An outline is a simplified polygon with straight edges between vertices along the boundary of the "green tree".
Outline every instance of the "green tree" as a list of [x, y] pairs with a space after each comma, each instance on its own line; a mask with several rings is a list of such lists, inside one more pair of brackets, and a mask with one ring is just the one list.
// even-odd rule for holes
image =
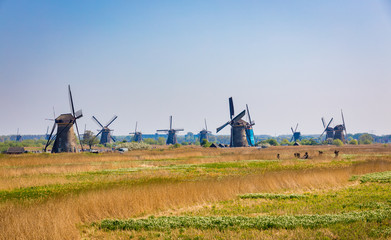
[[95, 137], [92, 131], [87, 130], [84, 134], [83, 137], [83, 139], [81, 140], [84, 145], [88, 145], [90, 149], [95, 145], [99, 143], [99, 139]]
[[195, 138], [193, 133], [192, 132], [188, 132], [185, 136], [185, 141], [190, 143], [194, 142]]
[[372, 144], [373, 142], [373, 137], [367, 133], [364, 134], [359, 137], [359, 143], [362, 144]]

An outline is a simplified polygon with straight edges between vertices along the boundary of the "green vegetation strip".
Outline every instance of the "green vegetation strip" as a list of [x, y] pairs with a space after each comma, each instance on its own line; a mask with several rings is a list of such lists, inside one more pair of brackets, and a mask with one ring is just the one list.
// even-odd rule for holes
[[371, 182], [386, 183], [390, 183], [391, 181], [391, 171], [388, 171], [384, 172], [379, 172], [371, 173], [360, 176], [354, 176], [349, 180], [357, 180], [359, 179], [361, 183]]
[[296, 194], [278, 194], [260, 193], [251, 193], [249, 194], [239, 195], [239, 198], [244, 199], [257, 199], [261, 198], [266, 199], [298, 199], [305, 198], [308, 196]]
[[365, 221], [370, 222], [375, 221], [379, 222], [383, 220], [391, 217], [391, 209], [384, 210], [380, 210], [357, 212], [353, 212], [331, 215], [302, 215], [292, 216], [288, 215], [280, 216], [262, 216], [258, 217], [228, 216], [219, 217], [215, 216], [209, 216], [205, 217], [197, 216], [165, 216], [156, 218], [152, 217], [145, 219], [111, 220], [104, 220], [99, 224], [95, 224], [100, 228], [106, 230], [165, 230], [183, 228], [208, 229], [267, 229], [274, 228], [293, 229], [298, 227], [313, 228], [340, 223], [346, 224], [361, 221]]

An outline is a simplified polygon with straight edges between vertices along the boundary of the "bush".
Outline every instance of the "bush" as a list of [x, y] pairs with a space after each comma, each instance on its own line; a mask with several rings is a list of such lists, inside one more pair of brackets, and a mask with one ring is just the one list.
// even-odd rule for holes
[[343, 142], [339, 139], [334, 139], [332, 143], [333, 145], [338, 146], [343, 146]]
[[147, 149], [151, 149], [151, 145], [148, 144], [144, 142], [127, 142], [125, 143], [121, 143], [117, 146], [118, 150], [120, 148], [128, 148], [130, 150], [136, 150]]
[[358, 145], [358, 141], [355, 139], [351, 139], [349, 142], [350, 145]]
[[277, 146], [279, 145], [276, 139], [271, 138], [269, 139], [260, 141], [262, 142], [257, 143], [257, 145], [261, 145], [268, 144], [272, 146]]
[[210, 147], [212, 143], [207, 140], [208, 139], [203, 139], [201, 145], [201, 146], [206, 148]]
[[181, 144], [177, 143], [175, 143], [175, 144], [170, 146], [170, 148], [177, 148], [181, 147]]
[[286, 138], [281, 140], [280, 145], [293, 145], [293, 143], [292, 143], [287, 139]]
[[158, 144], [157, 140], [156, 140], [152, 138], [145, 138], [147, 139], [143, 139], [143, 142], [147, 144], [153, 145], [157, 145]]

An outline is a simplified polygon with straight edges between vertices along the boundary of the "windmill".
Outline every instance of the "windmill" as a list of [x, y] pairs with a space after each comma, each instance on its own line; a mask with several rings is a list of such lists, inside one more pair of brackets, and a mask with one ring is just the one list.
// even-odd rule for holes
[[246, 126], [246, 133], [247, 141], [249, 146], [255, 146], [255, 141], [254, 134], [252, 126], [256, 125], [255, 124], [255, 122], [251, 120], [249, 109], [247, 103], [246, 106], [248, 117], [248, 121], [249, 121], [247, 125]]
[[141, 132], [137, 132], [137, 128], [138, 124], [136, 121], [135, 131], [131, 133], [128, 134], [134, 134], [132, 142], [133, 141], [137, 142], [141, 142], [143, 141], [142, 134]]
[[101, 129], [98, 133], [94, 138], [94, 139], [100, 135], [101, 133], [102, 135], [100, 139], [100, 144], [106, 144], [111, 142], [111, 140], [116, 141], [111, 135], [111, 131], [114, 131], [110, 129], [109, 126], [110, 125], [117, 119], [117, 116], [115, 114], [112, 119], [104, 126], [98, 121], [96, 117], [92, 116], [92, 119], [95, 120], [95, 121]]
[[296, 142], [301, 139], [301, 132], [297, 132], [298, 124], [298, 122], [294, 131], [292, 127], [291, 128], [292, 134], [293, 134], [291, 139], [290, 141], [291, 143], [294, 139], [294, 142]]
[[344, 119], [344, 117], [342, 109], [341, 110], [341, 115], [343, 123], [344, 124], [340, 124], [334, 127], [334, 139], [338, 139], [342, 141], [344, 144], [346, 141], [347, 134], [346, 129], [346, 127]]
[[[54, 143], [52, 149], [52, 153], [69, 152], [76, 152], [77, 141], [74, 132], [73, 125], [75, 125], [82, 152], [84, 150], [82, 143], [80, 140], [80, 136], [76, 120], [83, 117], [82, 110], [75, 112], [75, 111], [70, 85], [68, 85], [69, 98], [71, 113], [61, 114], [59, 117], [55, 118], [54, 124], [45, 147], [44, 149], [45, 153], [47, 148], [54, 140]], [[54, 129], [57, 125], [57, 133], [53, 136]]]
[[319, 139], [321, 139], [321, 138], [325, 132], [326, 134], [326, 140], [329, 139], [333, 139], [334, 137], [334, 128], [332, 127], [330, 127], [331, 122], [332, 124], [333, 118], [331, 118], [331, 119], [327, 125], [326, 127], [325, 122], [323, 116], [321, 119], [323, 124], [324, 130], [320, 136]]
[[21, 142], [22, 141], [22, 137], [19, 133], [19, 129], [18, 127], [16, 137], [15, 138], [16, 142]]
[[175, 144], [177, 143], [176, 132], [180, 131], [184, 131], [184, 129], [173, 129], [172, 126], [172, 116], [170, 116], [170, 129], [158, 130], [156, 131], [159, 132], [167, 132], [168, 134], [167, 140], [166, 143], [167, 145], [171, 144]]
[[204, 129], [200, 131], [199, 136], [200, 134], [200, 142], [201, 144], [203, 140], [206, 139], [207, 142], [209, 140], [208, 135], [208, 134], [212, 132], [210, 131], [208, 131], [207, 127], [207, 123], [205, 118], [204, 120], [205, 124], [205, 128]]
[[224, 124], [220, 127], [216, 129], [217, 133], [223, 129], [228, 125], [231, 125], [231, 132], [230, 147], [244, 147], [248, 146], [246, 135], [246, 127], [248, 123], [241, 119], [245, 114], [247, 110], [244, 110], [236, 116], [234, 118], [234, 109], [232, 97], [230, 97], [229, 100], [230, 120]]

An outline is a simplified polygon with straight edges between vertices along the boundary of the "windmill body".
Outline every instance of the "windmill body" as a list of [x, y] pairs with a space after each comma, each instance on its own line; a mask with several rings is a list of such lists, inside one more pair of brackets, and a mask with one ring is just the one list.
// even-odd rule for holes
[[72, 114], [62, 114], [54, 120], [57, 126], [57, 131], [56, 138], [53, 145], [52, 152], [52, 153], [69, 152], [76, 152], [76, 148], [77, 144], [76, 135], [74, 134], [74, 130], [73, 126], [74, 122], [74, 118]]
[[135, 131], [131, 133], [128, 134], [134, 134], [133, 139], [132, 137], [132, 141], [137, 142], [142, 142], [143, 140], [142, 133], [137, 131], [137, 121], [136, 124]]
[[241, 119], [240, 119], [236, 121], [231, 125], [231, 136], [232, 134], [230, 146], [233, 147], [246, 147], [250, 146], [248, 144], [247, 136], [246, 132], [248, 123], [245, 121]]
[[100, 143], [100, 144], [104, 144], [102, 145], [109, 143], [111, 143], [111, 131], [113, 131], [108, 128], [104, 128], [101, 134]]
[[133, 141], [138, 142], [142, 142], [143, 140], [142, 133], [140, 132], [135, 132], [134, 134]]
[[341, 124], [336, 126], [335, 126], [333, 130], [334, 130], [334, 139], [338, 139], [342, 141], [343, 142], [345, 142], [344, 130], [345, 130], [343, 125]]
[[157, 130], [157, 132], [167, 132], [167, 137], [166, 144], [168, 145], [172, 144], [176, 144], [177, 142], [177, 140], [176, 133], [180, 131], [184, 131], [184, 129], [173, 129], [172, 126], [172, 116], [170, 116], [170, 129]]
[[326, 130], [326, 139], [334, 139], [334, 128], [332, 127], [328, 127]]
[[220, 127], [216, 129], [217, 133], [227, 126], [227, 125], [231, 125], [231, 130], [230, 147], [247, 147], [248, 145], [246, 130], [248, 127], [248, 123], [241, 119], [245, 114], [247, 110], [243, 110], [241, 113], [234, 117], [234, 109], [232, 97], [229, 98], [229, 103], [230, 117], [231, 119]]
[[115, 139], [111, 136], [111, 131], [114, 131], [108, 127], [117, 119], [117, 116], [115, 116], [104, 126], [101, 124], [95, 116], [92, 117], [92, 118], [97, 124], [101, 129], [98, 133], [94, 138], [99, 137], [97, 136], [101, 135], [100, 142], [100, 144], [106, 145], [105, 144], [111, 143], [111, 141], [112, 139], [115, 143]]
[[203, 140], [206, 139], [206, 141], [209, 141], [209, 136], [208, 138], [209, 133], [211, 133], [209, 130], [208, 132], [206, 120], [205, 118], [205, 129], [201, 130], [199, 133], [200, 138], [199, 140], [202, 145]]
[[[78, 130], [77, 121], [75, 121], [83, 116], [81, 109], [75, 113], [74, 106], [70, 87], [68, 84], [69, 97], [71, 112], [72, 113], [62, 114], [54, 120], [54, 124], [45, 147], [44, 149], [45, 153], [47, 148], [54, 140], [54, 143], [51, 151], [52, 153], [69, 152], [76, 152], [77, 143], [77, 139], [74, 130], [73, 126], [76, 125], [77, 136], [80, 142], [81, 149], [83, 152], [83, 146], [80, 140], [80, 135]], [[57, 125], [57, 132], [53, 137], [54, 130]]]
[[289, 141], [293, 142], [292, 141], [296, 142], [301, 140], [301, 132], [297, 131], [298, 125], [298, 123], [295, 128], [294, 130], [291, 126], [292, 135], [293, 133], [291, 140]]
[[201, 130], [199, 134], [200, 138], [199, 140], [201, 144], [205, 138], [208, 142], [209, 141], [208, 134], [209, 132], [210, 134], [210, 132], [204, 129], [202, 130]]
[[247, 123], [245, 133], [246, 131], [246, 136], [248, 145], [251, 146], [255, 146], [255, 140], [253, 128], [252, 126], [255, 125], [255, 122], [251, 120], [250, 112], [247, 103], [246, 106], [248, 117], [249, 122]]

